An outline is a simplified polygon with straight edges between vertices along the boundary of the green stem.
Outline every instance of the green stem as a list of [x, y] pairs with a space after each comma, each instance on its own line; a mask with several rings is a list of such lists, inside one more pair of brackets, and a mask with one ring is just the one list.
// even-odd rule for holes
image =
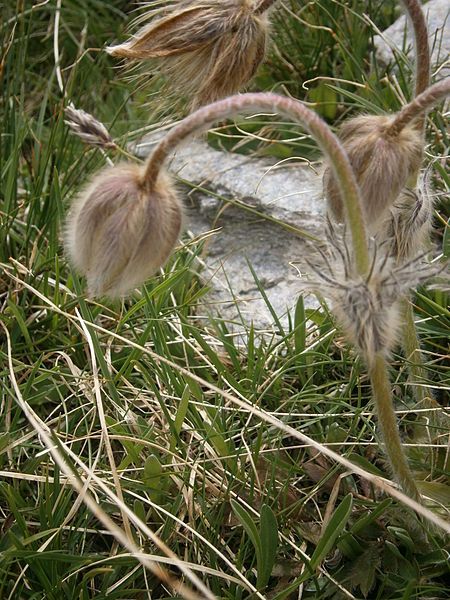
[[[406, 358], [409, 362], [408, 368], [410, 381], [414, 385], [414, 391], [417, 402], [421, 402], [427, 397], [431, 396], [429, 389], [418, 384], [425, 379], [426, 370], [420, 349], [420, 341], [415, 326], [413, 309], [408, 299], [404, 298], [402, 306], [405, 326], [403, 330], [402, 341], [403, 350]], [[420, 94], [410, 103], [404, 107], [397, 115], [391, 125], [391, 131], [398, 135], [402, 129], [415, 120], [423, 125], [424, 114], [450, 93], [450, 78], [447, 78], [430, 87]], [[412, 188], [416, 188], [419, 171], [411, 174], [407, 185]]]
[[[413, 26], [415, 43], [415, 97], [426, 91], [430, 84], [431, 66], [427, 24], [420, 0], [402, 0]], [[429, 395], [429, 390], [418, 383], [425, 378], [426, 370], [420, 348], [420, 342], [415, 325], [413, 307], [406, 297], [402, 302], [402, 310], [404, 317], [404, 324], [402, 344], [405, 356], [408, 361], [409, 379], [412, 383], [416, 400], [420, 403]], [[425, 147], [425, 116], [424, 112], [416, 121], [417, 129], [422, 132], [423, 143]], [[408, 186], [414, 189], [417, 185], [420, 169], [419, 167], [408, 179]]]
[[164, 137], [147, 160], [143, 176], [143, 183], [149, 189], [153, 189], [163, 164], [174, 149], [187, 138], [206, 130], [215, 122], [231, 117], [236, 114], [255, 111], [276, 112], [284, 114], [293, 120], [303, 124], [315, 139], [328, 159], [338, 184], [346, 209], [347, 220], [351, 234], [356, 271], [361, 276], [366, 275], [369, 269], [369, 256], [366, 224], [363, 215], [359, 188], [352, 168], [346, 153], [337, 137], [333, 133], [327, 124], [313, 111], [297, 100], [269, 93], [247, 93], [226, 98], [199, 109], [184, 119]]
[[394, 477], [401, 486], [404, 492], [416, 501], [420, 502], [420, 495], [407, 461], [401, 441], [397, 424], [396, 416], [394, 411], [387, 365], [384, 355], [377, 353], [369, 365], [369, 374], [378, 417], [378, 421], [382, 436], [386, 452]]
[[404, 330], [403, 337], [403, 348], [405, 356], [408, 362], [408, 368], [411, 381], [414, 385], [414, 392], [417, 402], [420, 403], [427, 399], [432, 397], [430, 390], [425, 386], [419, 384], [426, 379], [426, 369], [424, 365], [422, 354], [420, 348], [420, 342], [415, 324], [413, 307], [408, 298], [403, 298], [401, 307], [403, 315]]

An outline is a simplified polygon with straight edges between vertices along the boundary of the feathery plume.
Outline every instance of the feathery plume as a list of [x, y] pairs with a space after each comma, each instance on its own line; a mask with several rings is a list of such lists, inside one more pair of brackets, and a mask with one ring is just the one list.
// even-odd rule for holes
[[432, 223], [433, 204], [431, 195], [426, 185], [422, 182], [421, 188], [416, 191], [406, 188], [402, 191], [391, 208], [387, 217], [380, 227], [375, 237], [380, 243], [384, 242], [390, 245], [390, 253], [396, 258], [399, 263], [408, 260], [422, 252], [424, 252], [429, 243]]
[[73, 106], [66, 106], [65, 113], [66, 118], [64, 122], [69, 126], [70, 130], [87, 144], [105, 149], [111, 149], [117, 147], [105, 125], [83, 110], [74, 108]]
[[366, 361], [370, 365], [375, 356], [381, 354], [387, 355], [395, 342], [399, 319], [399, 299], [408, 291], [433, 276], [437, 270], [423, 261], [423, 255], [399, 266], [387, 251], [386, 244], [379, 245], [372, 238], [370, 247], [371, 265], [369, 273], [365, 276], [357, 275], [354, 266], [354, 259], [348, 246], [344, 228], [337, 229], [328, 221], [327, 242], [324, 248], [312, 247], [313, 255], [305, 260], [310, 270], [304, 287], [329, 299], [332, 304], [332, 309], [348, 338], [359, 350]]
[[[191, 106], [199, 106], [239, 91], [253, 76], [264, 57], [268, 32], [268, 20], [265, 12], [261, 13], [255, 0], [184, 0], [162, 13], [142, 28], [128, 42], [105, 49], [113, 56], [139, 61], [151, 59], [159, 60], [159, 71], [166, 76], [167, 85], [176, 92], [191, 98]], [[154, 10], [150, 16], [156, 16]]]
[[67, 220], [66, 231], [66, 245], [69, 256], [75, 267], [87, 278], [89, 293], [94, 296], [121, 297], [142, 283], [164, 264], [176, 243], [181, 229], [182, 219], [182, 207], [172, 183], [167, 174], [161, 171], [154, 185], [150, 187], [146, 184], [141, 167], [131, 164], [119, 164], [113, 167], [108, 167], [96, 174], [88, 186], [75, 200]]
[[[370, 233], [374, 233], [387, 211], [406, 184], [409, 176], [419, 168], [422, 156], [422, 141], [420, 133], [412, 126], [406, 127], [392, 135], [388, 129], [395, 118], [388, 116], [361, 115], [346, 121], [342, 126], [339, 134], [342, 144], [348, 155], [360, 187], [366, 221]], [[343, 222], [345, 218], [341, 194], [329, 167], [324, 172], [324, 189], [331, 215], [339, 222]]]

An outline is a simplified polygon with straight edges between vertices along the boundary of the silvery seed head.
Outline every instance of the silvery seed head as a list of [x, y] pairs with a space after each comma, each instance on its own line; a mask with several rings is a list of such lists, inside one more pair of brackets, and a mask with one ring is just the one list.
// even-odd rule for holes
[[72, 263], [87, 278], [89, 294], [96, 296], [121, 297], [142, 283], [164, 264], [177, 242], [182, 222], [182, 205], [167, 174], [160, 173], [155, 185], [150, 190], [144, 181], [142, 168], [132, 164], [120, 164], [104, 169], [95, 175], [84, 191], [80, 193], [73, 203], [66, 223], [66, 247]]
[[128, 42], [106, 49], [111, 55], [137, 61], [156, 59], [159, 71], [166, 76], [167, 85], [178, 93], [191, 98], [191, 107], [208, 103], [239, 91], [253, 76], [264, 57], [268, 30], [267, 15], [255, 13], [256, 0], [205, 0], [186, 0], [173, 3], [165, 11], [154, 14], [151, 22], [143, 27]]
[[[422, 156], [422, 141], [420, 132], [411, 125], [392, 136], [389, 132], [389, 127], [393, 120], [391, 116], [380, 116], [366, 115], [349, 119], [342, 125], [339, 136], [347, 153], [360, 187], [364, 211], [369, 232], [375, 233], [380, 223], [406, 183], [409, 176], [418, 170]], [[344, 221], [344, 207], [338, 187], [329, 166], [324, 173], [324, 190], [331, 216], [340, 223]]]
[[356, 274], [353, 258], [348, 247], [344, 230], [329, 224], [327, 244], [322, 248], [311, 247], [312, 255], [305, 260], [309, 273], [303, 288], [323, 296], [331, 301], [332, 309], [349, 340], [354, 344], [369, 365], [377, 353], [388, 354], [395, 342], [399, 323], [399, 300], [410, 290], [434, 275], [437, 269], [431, 266], [420, 257], [399, 266], [391, 255], [387, 244], [378, 245], [372, 238], [371, 245], [371, 268], [367, 276], [363, 277]]

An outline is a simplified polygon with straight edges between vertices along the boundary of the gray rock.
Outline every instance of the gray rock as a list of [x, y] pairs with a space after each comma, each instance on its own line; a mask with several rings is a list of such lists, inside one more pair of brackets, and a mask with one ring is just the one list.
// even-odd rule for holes
[[[436, 72], [436, 78], [441, 78], [450, 74], [450, 0], [431, 0], [423, 5], [423, 9], [426, 15], [429, 29], [429, 39], [432, 52], [432, 65]], [[374, 40], [377, 58], [386, 65], [394, 60], [393, 48], [405, 51], [408, 57], [412, 58], [414, 46], [412, 28], [407, 17], [403, 15], [380, 35], [375, 36]]]
[[[231, 330], [239, 334], [252, 322], [258, 331], [278, 331], [276, 320], [264, 298], [264, 294], [283, 326], [287, 324], [287, 310], [295, 306], [299, 293], [299, 272], [290, 263], [305, 255], [306, 243], [302, 231], [314, 236], [321, 236], [325, 203], [322, 194], [321, 176], [312, 166], [296, 161], [289, 161], [277, 166], [271, 159], [257, 159], [215, 150], [202, 141], [196, 140], [180, 148], [169, 163], [169, 169], [188, 185], [187, 204], [188, 210], [187, 229], [195, 236], [200, 236], [211, 230], [215, 231], [207, 241], [202, 276], [211, 289], [204, 299], [199, 312], [218, 314], [231, 324]], [[149, 143], [144, 141], [133, 149], [137, 154], [147, 155], [154, 139]], [[262, 294], [249, 266], [251, 265], [263, 290]], [[315, 299], [311, 298], [305, 302], [310, 306], [317, 306]]]

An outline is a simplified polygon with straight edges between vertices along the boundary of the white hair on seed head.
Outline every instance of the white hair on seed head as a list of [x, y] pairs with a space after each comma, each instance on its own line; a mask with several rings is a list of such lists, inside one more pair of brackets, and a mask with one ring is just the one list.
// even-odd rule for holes
[[160, 173], [153, 189], [149, 190], [144, 181], [142, 168], [132, 164], [119, 164], [113, 167], [108, 167], [96, 174], [84, 190], [75, 199], [66, 222], [66, 246], [70, 259], [79, 272], [87, 277], [89, 294], [97, 296], [121, 297], [142, 283], [164, 264], [177, 242], [182, 225], [183, 213], [181, 202], [169, 177], [164, 171]]

